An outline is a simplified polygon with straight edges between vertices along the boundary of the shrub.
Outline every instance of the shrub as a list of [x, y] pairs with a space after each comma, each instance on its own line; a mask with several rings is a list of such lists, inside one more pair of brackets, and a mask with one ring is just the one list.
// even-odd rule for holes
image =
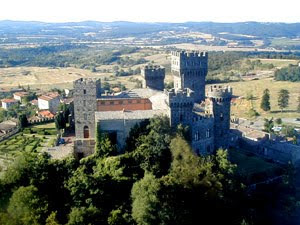
[[29, 128], [25, 128], [23, 131], [24, 134], [32, 134], [32, 130]]

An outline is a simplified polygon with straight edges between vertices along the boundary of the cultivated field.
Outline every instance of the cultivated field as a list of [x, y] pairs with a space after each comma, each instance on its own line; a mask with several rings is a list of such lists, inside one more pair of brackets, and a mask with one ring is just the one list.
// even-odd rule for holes
[[[262, 117], [291, 118], [295, 118], [300, 117], [300, 114], [295, 111], [297, 107], [297, 99], [300, 94], [300, 83], [295, 82], [281, 81], [275, 81], [271, 78], [266, 78], [268, 79], [255, 80], [236, 82], [230, 83], [226, 85], [233, 87], [233, 92], [235, 96], [245, 97], [242, 99], [238, 99], [235, 105], [232, 106], [232, 115], [245, 118], [249, 118], [248, 113], [252, 106]], [[278, 93], [280, 89], [287, 89], [290, 93], [289, 107], [281, 113], [281, 111], [277, 104]], [[271, 107], [271, 112], [265, 112], [260, 109], [260, 105], [261, 99], [264, 89], [268, 89], [270, 90], [271, 100], [270, 99]], [[254, 99], [250, 101], [245, 99], [248, 94], [253, 94]]]

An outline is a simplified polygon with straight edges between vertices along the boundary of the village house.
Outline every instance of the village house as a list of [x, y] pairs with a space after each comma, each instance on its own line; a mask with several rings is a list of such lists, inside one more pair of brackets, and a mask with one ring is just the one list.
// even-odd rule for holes
[[56, 92], [52, 92], [50, 93], [49, 93], [42, 95], [38, 97], [38, 106], [39, 110], [48, 110], [52, 113], [56, 113], [58, 110], [58, 109], [60, 102], [60, 97], [58, 93]]
[[1, 100], [2, 104], [2, 108], [6, 109], [7, 110], [12, 106], [18, 104], [18, 101], [14, 99], [3, 99]]
[[16, 92], [13, 94], [13, 98], [18, 101], [21, 102], [23, 102], [25, 97], [29, 95], [29, 93], [27, 92]]

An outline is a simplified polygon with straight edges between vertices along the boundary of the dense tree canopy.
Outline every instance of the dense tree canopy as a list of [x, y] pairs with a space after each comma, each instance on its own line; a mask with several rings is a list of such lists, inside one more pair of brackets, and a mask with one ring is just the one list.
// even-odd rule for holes
[[[106, 224], [110, 225], [141, 224], [193, 224], [197, 223], [212, 224], [239, 224], [243, 221], [255, 222], [254, 214], [248, 213], [255, 211], [256, 202], [249, 204], [249, 197], [246, 193], [245, 187], [235, 173], [236, 166], [228, 160], [227, 151], [221, 149], [214, 155], [200, 157], [193, 153], [189, 143], [185, 138], [185, 133], [187, 129], [181, 126], [176, 130], [171, 129], [166, 117], [158, 117], [142, 123], [130, 132], [135, 137], [135, 141], [129, 137], [126, 152], [118, 155], [108, 137], [102, 136], [99, 131], [99, 144], [94, 154], [78, 161], [71, 157], [61, 160], [53, 160], [47, 154], [43, 154], [32, 151], [22, 151], [0, 180], [0, 223], [6, 225], [33, 224], [45, 224], [49, 225], [66, 224], [72, 225], [83, 224]], [[139, 136], [137, 131], [141, 131]]]
[[282, 81], [286, 81], [299, 82], [300, 80], [300, 67], [292, 65], [291, 65], [287, 67], [285, 67], [280, 69], [275, 72], [275, 80]]

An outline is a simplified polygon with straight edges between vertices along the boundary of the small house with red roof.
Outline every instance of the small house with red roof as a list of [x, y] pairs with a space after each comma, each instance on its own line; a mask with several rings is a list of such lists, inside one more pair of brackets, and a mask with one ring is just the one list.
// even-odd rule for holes
[[2, 109], [3, 108], [7, 110], [12, 106], [18, 104], [18, 101], [14, 99], [2, 99], [1, 101], [2, 105]]
[[52, 113], [56, 113], [58, 110], [58, 109], [60, 102], [60, 95], [56, 92], [51, 92], [46, 94], [45, 94], [38, 97], [38, 106], [39, 110], [48, 110]]
[[13, 98], [18, 101], [21, 102], [23, 101], [25, 97], [29, 95], [29, 93], [27, 92], [16, 92], [13, 94]]

